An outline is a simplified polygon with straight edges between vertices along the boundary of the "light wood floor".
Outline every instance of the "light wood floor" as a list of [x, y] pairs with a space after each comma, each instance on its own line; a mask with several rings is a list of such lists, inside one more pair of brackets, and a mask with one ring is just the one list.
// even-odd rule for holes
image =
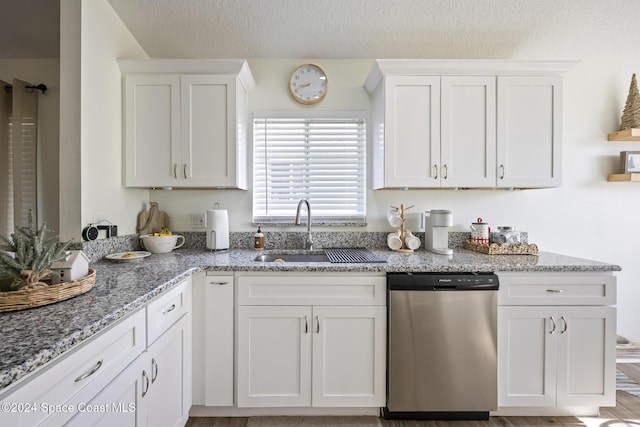
[[[569, 426], [575, 427], [579, 426], [594, 427], [640, 427], [640, 398], [622, 391], [618, 391], [616, 407], [610, 408], [601, 408], [599, 417], [535, 417], [492, 417], [487, 421], [409, 421], [387, 420], [381, 419], [382, 427], [545, 427], [552, 426], [556, 427]], [[218, 418], [190, 418], [186, 426], [191, 427], [246, 427], [248, 419], [240, 417], [234, 418], [222, 417]], [[640, 383], [640, 364], [634, 363], [617, 364], [619, 369], [636, 382]]]

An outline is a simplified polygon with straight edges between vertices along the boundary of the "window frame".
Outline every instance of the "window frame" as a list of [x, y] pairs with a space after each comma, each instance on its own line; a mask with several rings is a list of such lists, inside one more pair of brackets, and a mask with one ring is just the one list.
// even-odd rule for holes
[[[316, 225], [337, 226], [366, 226], [367, 202], [368, 162], [367, 154], [369, 125], [368, 121], [369, 117], [367, 111], [315, 111], [311, 112], [301, 111], [254, 111], [252, 118], [252, 159], [251, 166], [253, 171], [252, 184], [252, 225], [291, 226], [295, 218], [295, 207], [291, 210], [291, 215], [256, 215], [257, 187], [256, 183], [258, 178], [263, 176], [256, 173], [257, 167], [257, 150], [264, 146], [256, 143], [256, 126], [259, 120], [279, 119], [304, 120], [316, 120], [321, 121], [330, 119], [341, 120], [353, 120], [360, 121], [362, 140], [358, 150], [362, 152], [362, 159], [358, 161], [360, 168], [358, 178], [360, 185], [358, 189], [362, 193], [357, 195], [361, 202], [361, 212], [353, 215], [333, 215], [329, 217], [318, 214], [314, 208], [314, 204], [311, 199], [312, 219], [312, 224]], [[306, 210], [303, 215], [306, 223]]]

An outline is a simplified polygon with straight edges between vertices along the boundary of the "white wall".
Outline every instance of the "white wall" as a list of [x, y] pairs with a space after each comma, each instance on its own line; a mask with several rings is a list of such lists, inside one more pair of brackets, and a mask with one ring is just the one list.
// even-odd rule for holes
[[64, 137], [60, 152], [61, 172], [60, 180], [61, 212], [61, 238], [66, 239], [74, 238], [79, 241], [82, 228], [100, 219], [105, 219], [119, 226], [118, 234], [130, 234], [135, 232], [137, 213], [145, 206], [148, 199], [148, 191], [122, 188], [122, 100], [121, 77], [116, 58], [147, 58], [146, 54], [121, 21], [106, 0], [63, 0], [61, 4], [61, 83], [67, 89], [61, 98], [61, 133]]
[[10, 83], [14, 77], [36, 85], [42, 83], [46, 85], [48, 89], [45, 94], [39, 93], [38, 104], [39, 123], [38, 132], [38, 208], [38, 222], [47, 222], [48, 228], [58, 231], [59, 215], [58, 195], [59, 191], [58, 179], [59, 169], [58, 159], [59, 145], [59, 69], [60, 61], [56, 58], [49, 58], [45, 59], [0, 59], [0, 80]]

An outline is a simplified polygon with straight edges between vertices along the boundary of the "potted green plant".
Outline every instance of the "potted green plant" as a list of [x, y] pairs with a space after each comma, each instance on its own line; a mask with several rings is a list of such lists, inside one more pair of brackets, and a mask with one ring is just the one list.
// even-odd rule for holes
[[44, 281], [52, 274], [50, 268], [53, 262], [66, 259], [66, 251], [70, 242], [60, 243], [57, 235], [47, 229], [45, 222], [38, 228], [33, 218], [32, 212], [29, 211], [27, 226], [17, 227], [15, 232], [8, 238], [0, 234], [0, 291], [7, 292], [44, 287], [50, 285]]

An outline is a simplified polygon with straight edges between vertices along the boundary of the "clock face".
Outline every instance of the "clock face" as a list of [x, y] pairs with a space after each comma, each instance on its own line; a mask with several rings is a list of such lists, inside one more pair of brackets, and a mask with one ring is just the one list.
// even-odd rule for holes
[[313, 104], [322, 100], [326, 94], [327, 88], [327, 78], [326, 74], [319, 66], [312, 64], [305, 64], [296, 68], [292, 73], [289, 80], [289, 89], [291, 94], [296, 101], [305, 104]]

